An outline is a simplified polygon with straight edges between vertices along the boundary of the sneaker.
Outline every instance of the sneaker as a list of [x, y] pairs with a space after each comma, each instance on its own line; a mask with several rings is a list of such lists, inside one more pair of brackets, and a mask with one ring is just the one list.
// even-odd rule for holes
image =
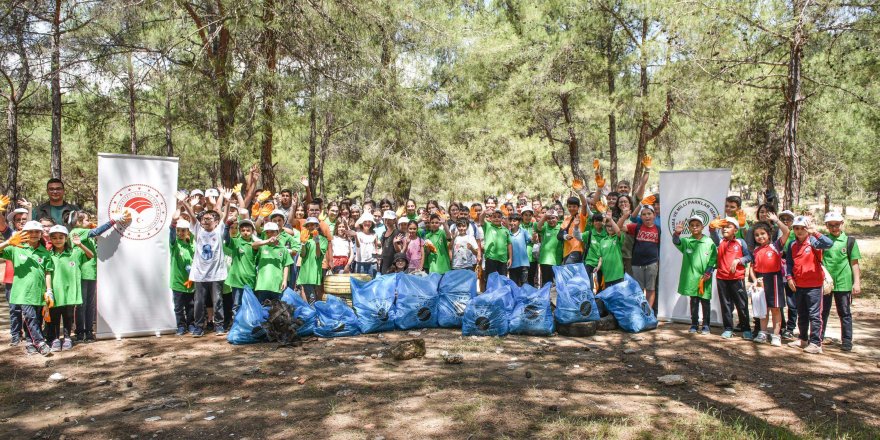
[[765, 332], [762, 331], [758, 333], [758, 334], [753, 340], [753, 342], [761, 344], [768, 342], [767, 335]]
[[710, 326], [706, 325], [705, 325], [702, 327], [701, 334], [706, 335], [710, 334]]
[[781, 335], [777, 335], [773, 334], [775, 335], [771, 335], [771, 345], [777, 347], [781, 347], [782, 343], [781, 342]]
[[41, 342], [37, 348], [40, 354], [44, 356], [48, 356], [52, 351], [52, 348], [47, 344], [45, 342]]
[[852, 351], [853, 347], [853, 346], [852, 342], [848, 341], [844, 341], [841, 345], [841, 350], [844, 351], [848, 351], [846, 352]]
[[698, 326], [696, 325], [692, 325], [689, 330], [689, 333], [693, 334], [698, 332]]
[[804, 352], [812, 354], [821, 354], [822, 352], [822, 347], [815, 344], [809, 344], [805, 349], [804, 347]]
[[742, 332], [742, 335], [743, 339], [749, 340], [753, 340], [752, 333], [750, 330], [745, 330], [747, 331]]
[[30, 355], [37, 354], [39, 351], [36, 346], [30, 343], [28, 343], [25, 348], [26, 352], [26, 354]]
[[84, 334], [82, 333], [77, 333], [75, 336], [76, 341], [79, 342], [83, 342], [85, 338]]
[[56, 339], [52, 341], [52, 343], [50, 349], [53, 352], [58, 352], [62, 350], [62, 345], [60, 339]]
[[215, 329], [215, 335], [217, 336], [221, 336], [227, 333], [226, 332], [224, 328], [225, 327], [220, 326], [216, 326]]
[[191, 324], [190, 326], [189, 324], [187, 331], [191, 334], [195, 332], [197, 328], [196, 326]]
[[786, 340], [790, 340], [794, 339], [793, 331], [791, 330], [787, 330], [787, 329], [783, 331], [781, 335], [781, 338]]
[[176, 336], [182, 336], [186, 334], [186, 328], [182, 326], [177, 327]]
[[725, 339], [729, 339], [732, 338], [733, 334], [734, 333], [730, 330], [726, 330], [722, 333], [721, 337]]
[[72, 339], [66, 336], [62, 344], [62, 350], [71, 350], [74, 344]]
[[84, 341], [87, 342], [94, 342], [96, 339], [94, 334], [90, 332], [87, 332], [85, 335]]
[[192, 337], [196, 338], [203, 337], [204, 335], [204, 330], [197, 328], [191, 333]]
[[798, 339], [796, 340], [788, 343], [787, 345], [790, 347], [802, 349], [806, 348], [808, 345], [807, 341], [803, 341], [803, 340]]
[[19, 346], [21, 342], [21, 338], [17, 336], [13, 336], [10, 341], [9, 346], [16, 347], [14, 346]]

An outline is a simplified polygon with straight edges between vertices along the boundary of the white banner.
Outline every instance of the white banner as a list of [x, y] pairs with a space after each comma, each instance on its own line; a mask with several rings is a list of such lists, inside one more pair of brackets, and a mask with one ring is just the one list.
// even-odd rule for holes
[[[700, 215], [704, 220], [704, 233], [708, 235], [708, 222], [724, 213], [724, 202], [727, 195], [731, 177], [731, 169], [714, 169], [710, 170], [666, 171], [660, 172], [661, 229], [660, 272], [658, 299], [658, 319], [691, 323], [689, 297], [683, 296], [677, 293], [678, 283], [682, 260], [682, 254], [671, 241], [675, 225], [694, 215]], [[713, 292], [711, 302], [710, 322], [716, 324], [720, 323], [720, 306], [713, 277], [712, 284]], [[683, 238], [690, 235], [687, 229], [682, 233]]]
[[169, 236], [168, 229], [176, 204], [178, 172], [178, 158], [98, 153], [98, 219], [100, 224], [109, 221], [110, 215], [118, 211], [129, 211], [133, 220], [124, 227], [118, 225], [98, 241], [97, 320], [97, 338], [107, 338], [129, 336], [156, 335], [177, 330], [170, 287]]

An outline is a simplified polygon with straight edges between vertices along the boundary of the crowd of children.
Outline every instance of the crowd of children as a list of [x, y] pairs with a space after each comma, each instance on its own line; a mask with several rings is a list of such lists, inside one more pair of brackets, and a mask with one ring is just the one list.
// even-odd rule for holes
[[[390, 199], [326, 202], [311, 195], [306, 180], [302, 197], [287, 189], [274, 194], [260, 190], [252, 173], [246, 187], [180, 191], [170, 231], [171, 285], [178, 335], [203, 336], [208, 329], [221, 336], [230, 328], [246, 287], [252, 289], [259, 300], [278, 299], [287, 287], [292, 287], [309, 303], [323, 299], [323, 279], [332, 274], [442, 273], [458, 269], [475, 271], [483, 287], [490, 274], [498, 272], [517, 283], [538, 286], [554, 281], [553, 265], [585, 264], [596, 292], [623, 281], [628, 273], [639, 284], [655, 310], [661, 239], [659, 194], [644, 195], [651, 160], [647, 160], [645, 174], [634, 189], [624, 180], [609, 189], [595, 164], [597, 188], [590, 192], [583, 180], [575, 179], [568, 199], [555, 196], [546, 204], [523, 193], [471, 203], [451, 202], [445, 208], [431, 199], [421, 209], [414, 199], [397, 206]], [[819, 234], [810, 218], [761, 204], [754, 223], [746, 219], [738, 196], [727, 198], [724, 218], [713, 219], [707, 226], [699, 215], [674, 226], [671, 243], [683, 254], [677, 293], [690, 297], [691, 333], [708, 334], [713, 275], [721, 306], [722, 337], [728, 339], [738, 332], [743, 338], [778, 346], [798, 329], [798, 338], [788, 345], [820, 354], [832, 299], [842, 322], [841, 349], [852, 350], [851, 300], [861, 292], [858, 244], [842, 231], [843, 217], [832, 211], [825, 216], [826, 235]], [[115, 213], [109, 223], [97, 227], [88, 213], [71, 209], [65, 222], [59, 220], [63, 200], [52, 198], [52, 187], [64, 184], [57, 179], [49, 180], [50, 206], [38, 219], [26, 201], [8, 215], [0, 247], [7, 269], [6, 291], [9, 303], [13, 346], [24, 338], [29, 354], [71, 349], [74, 339], [93, 340], [96, 237], [130, 218], [125, 212]], [[749, 310], [750, 290], [762, 288], [769, 314], [751, 323]], [[5, 211], [11, 200], [1, 197], [0, 208]]]

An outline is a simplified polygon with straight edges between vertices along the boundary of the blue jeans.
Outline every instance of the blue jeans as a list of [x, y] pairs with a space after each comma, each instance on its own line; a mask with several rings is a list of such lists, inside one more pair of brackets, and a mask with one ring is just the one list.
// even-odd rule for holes
[[820, 346], [822, 342], [822, 333], [824, 329], [822, 321], [822, 310], [823, 296], [821, 287], [813, 288], [799, 288], [795, 292], [797, 303], [799, 339]]
[[177, 327], [186, 329], [194, 325], [194, 319], [193, 315], [194, 311], [194, 293], [188, 292], [173, 291], [173, 304]]
[[96, 280], [81, 280], [82, 303], [76, 307], [76, 326], [75, 333], [82, 338], [86, 335], [92, 335], [96, 319], [97, 304], [96, 301]]
[[22, 314], [20, 305], [14, 305], [9, 303], [11, 293], [12, 285], [10, 282], [9, 284], [5, 284], [6, 298], [9, 307], [10, 329], [10, 334], [13, 339], [20, 339], [22, 335]]
[[377, 272], [377, 265], [375, 262], [371, 263], [354, 262], [354, 273], [361, 274], [367, 274], [371, 276], [371, 277], [375, 277]]
[[232, 311], [233, 319], [241, 305], [244, 288], [237, 288], [233, 287], [231, 293], [233, 300]]

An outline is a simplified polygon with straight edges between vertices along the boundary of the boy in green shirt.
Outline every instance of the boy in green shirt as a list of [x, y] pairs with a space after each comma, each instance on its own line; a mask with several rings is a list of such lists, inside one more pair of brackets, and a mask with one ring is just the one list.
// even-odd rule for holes
[[193, 282], [188, 279], [194, 255], [194, 248], [190, 231], [190, 224], [187, 220], [174, 218], [170, 230], [170, 263], [171, 267], [170, 286], [173, 297], [173, 303], [177, 326], [176, 336], [181, 336], [195, 330], [194, 319], [194, 295]]
[[39, 221], [28, 221], [20, 231], [15, 233], [10, 239], [0, 243], [1, 257], [12, 262], [14, 269], [14, 279], [10, 297], [10, 305], [20, 305], [25, 332], [28, 339], [26, 348], [27, 354], [34, 354], [38, 352], [46, 357], [51, 351], [51, 347], [45, 342], [38, 319], [38, 315], [46, 300], [51, 305], [54, 301], [52, 287], [52, 273], [54, 269], [50, 253], [41, 244], [43, 229]]
[[601, 285], [603, 289], [623, 281], [625, 274], [622, 253], [622, 249], [626, 234], [621, 233], [622, 224], [627, 220], [629, 213], [627, 212], [621, 216], [619, 222], [614, 222], [611, 211], [609, 210], [605, 213], [604, 220], [607, 231], [605, 235], [598, 239], [594, 236], [591, 250], [596, 247], [596, 252], [598, 256], [598, 264], [595, 270], [597, 274], [601, 269], [602, 277]]
[[305, 232], [309, 237], [302, 244], [300, 253], [301, 265], [297, 281], [301, 288], [301, 294], [303, 298], [310, 303], [322, 300], [323, 293], [317, 288], [321, 285], [322, 279], [322, 263], [327, 247], [327, 241], [322, 234], [318, 233], [319, 223], [318, 219], [314, 217], [309, 217], [305, 222]]
[[486, 283], [490, 274], [496, 272], [503, 276], [507, 276], [507, 271], [511, 262], [512, 248], [509, 231], [503, 226], [502, 219], [502, 212], [497, 210], [489, 210], [488, 207], [481, 217], [484, 218], [488, 216], [489, 220], [483, 222], [484, 234], [484, 247], [485, 269], [483, 273], [483, 283]]
[[690, 297], [690, 307], [692, 324], [689, 333], [696, 333], [699, 325], [699, 312], [702, 308], [703, 319], [701, 333], [709, 334], [710, 315], [711, 283], [705, 283], [711, 280], [717, 259], [717, 247], [710, 238], [703, 235], [704, 224], [699, 216], [693, 216], [687, 220], [687, 226], [691, 234], [690, 237], [680, 238], [685, 226], [684, 222], [677, 224], [674, 231], [672, 239], [674, 245], [683, 255], [678, 290], [679, 294]]
[[256, 278], [255, 295], [261, 303], [269, 299], [280, 300], [282, 291], [287, 287], [290, 266], [293, 262], [290, 251], [279, 243], [279, 226], [274, 222], [265, 224], [263, 232], [266, 236], [266, 240], [252, 242], [252, 248], [256, 253]]
[[448, 244], [449, 240], [446, 230], [445, 224], [438, 214], [431, 214], [426, 230], [422, 231], [422, 238], [431, 242], [434, 246], [435, 250], [428, 253], [425, 258], [424, 267], [425, 271], [429, 273], [434, 273], [443, 274], [451, 270], [451, 264], [449, 248]]
[[552, 267], [562, 263], [562, 244], [557, 237], [560, 230], [560, 226], [558, 222], [558, 213], [553, 209], [549, 209], [540, 219], [535, 227], [537, 231], [533, 238], [533, 242], [540, 242], [538, 261], [540, 268], [540, 273], [541, 283], [545, 284], [554, 280], [554, 273]]
[[[49, 310], [50, 318], [45, 327], [47, 340], [51, 341], [51, 351], [69, 350], [74, 345], [71, 336], [74, 324], [75, 308], [82, 303], [82, 266], [94, 257], [94, 253], [83, 243], [79, 235], [70, 236], [73, 247], [68, 244], [69, 233], [66, 227], [57, 224], [49, 230], [49, 238], [52, 245], [51, 258], [55, 269], [52, 278], [52, 288], [54, 295], [54, 304]], [[64, 321], [63, 334], [61, 332], [61, 319]], [[65, 339], [62, 345], [61, 336]]]
[[832, 298], [836, 306], [836, 310], [841, 322], [841, 350], [846, 351], [851, 351], [853, 346], [852, 316], [851, 309], [852, 297], [861, 294], [861, 276], [859, 263], [860, 253], [858, 245], [855, 239], [847, 236], [842, 229], [844, 221], [843, 217], [837, 212], [832, 211], [826, 214], [824, 219], [828, 234], [833, 243], [832, 247], [823, 252], [823, 264], [833, 278], [834, 286], [831, 295], [822, 302], [822, 338], [824, 338], [831, 307]]
[[237, 231], [234, 222], [227, 230], [224, 240], [224, 251], [231, 259], [225, 284], [232, 289], [233, 303], [232, 310], [233, 318], [241, 304], [245, 286], [254, 288], [256, 283], [256, 257], [253, 247], [255, 227], [254, 223], [248, 219], [244, 219], [238, 222]]

